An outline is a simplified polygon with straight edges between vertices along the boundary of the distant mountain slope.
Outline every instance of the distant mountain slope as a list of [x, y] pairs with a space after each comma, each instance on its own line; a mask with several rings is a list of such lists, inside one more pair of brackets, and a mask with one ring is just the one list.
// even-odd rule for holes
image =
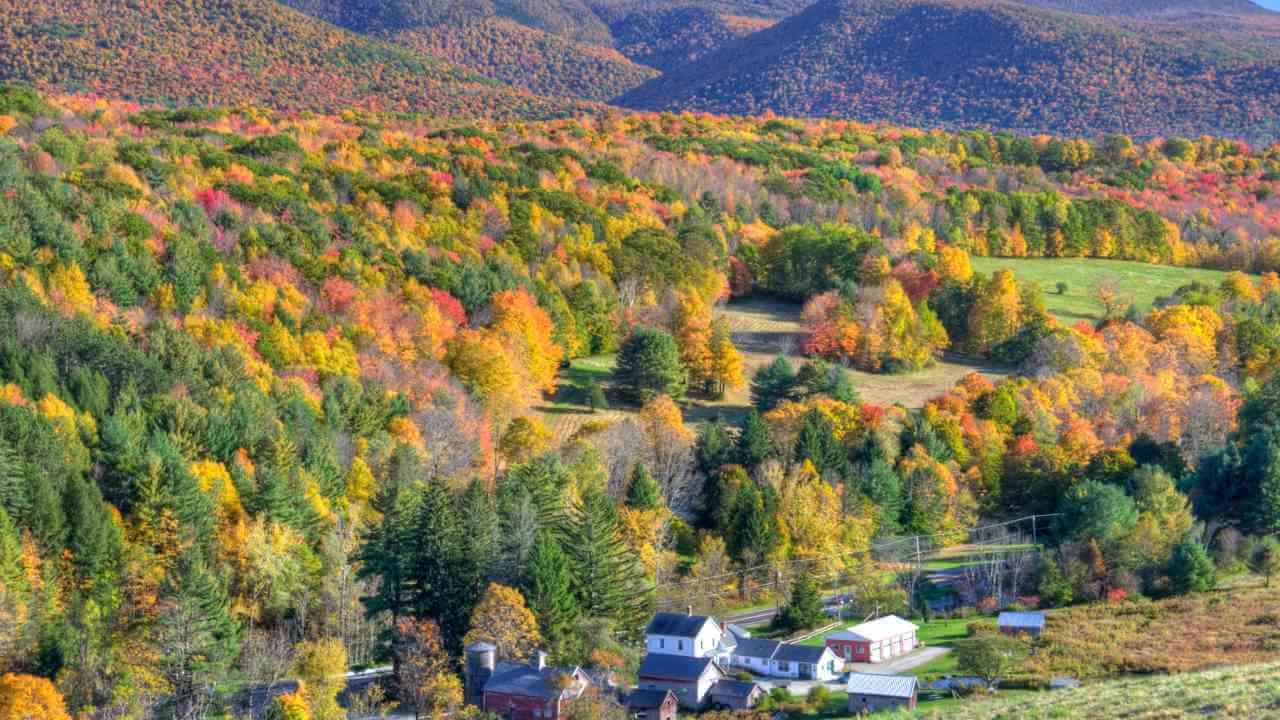
[[40, 2], [0, 3], [0, 77], [28, 80], [47, 88], [89, 92], [146, 101], [233, 104], [261, 103], [282, 109], [338, 110], [352, 108], [447, 115], [550, 116], [586, 109], [585, 105], [550, 100], [512, 90], [467, 71], [342, 30], [268, 0], [166, 0], [157, 3], [134, 0], [44, 0]]
[[582, 0], [280, 0], [285, 4], [339, 26], [361, 33], [387, 33], [440, 25], [458, 25], [494, 18], [507, 18], [530, 27], [571, 39], [599, 43], [609, 43], [610, 35], [608, 28]]
[[612, 48], [574, 42], [500, 17], [457, 25], [446, 25], [401, 31], [387, 38], [395, 44], [460, 65], [487, 77], [497, 79], [541, 95], [585, 98], [589, 100], [607, 101], [645, 82], [658, 74], [656, 70], [633, 62]]
[[699, 59], [732, 41], [768, 27], [773, 21], [762, 18], [718, 14], [705, 7], [685, 6], [663, 10], [630, 12], [610, 25], [619, 51], [636, 62], [664, 71]]
[[1262, 42], [1247, 42], [1240, 36], [1182, 30], [1166, 25], [1114, 18], [1100, 19], [987, 0], [822, 0], [803, 12], [647, 83], [618, 100], [626, 106], [644, 109], [686, 109], [745, 114], [773, 111], [785, 115], [824, 115], [887, 120], [914, 125], [988, 126], [1021, 130], [1080, 134], [1117, 131], [1140, 135], [1214, 132], [1251, 137], [1274, 137], [1280, 124], [1280, 51]]

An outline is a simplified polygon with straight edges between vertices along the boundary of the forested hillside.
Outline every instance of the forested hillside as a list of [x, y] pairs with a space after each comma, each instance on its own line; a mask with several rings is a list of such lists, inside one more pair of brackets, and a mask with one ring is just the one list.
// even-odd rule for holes
[[1264, 139], [1276, 137], [1280, 99], [1280, 44], [1250, 36], [1192, 32], [1174, 25], [1061, 13], [1016, 3], [976, 1], [821, 0], [799, 14], [663, 75], [619, 99], [623, 106], [650, 109], [690, 109], [726, 113], [853, 117], [927, 126], [977, 126], [1064, 134], [1114, 132], [1150, 135], [1217, 133]]
[[554, 117], [581, 111], [587, 106], [563, 98], [554, 102], [511, 88], [449, 64], [328, 25], [270, 0], [179, 0], [175, 2], [141, 3], [118, 0], [55, 0], [51, 2], [6, 3], [0, 10], [0, 78], [25, 80], [66, 92], [81, 92], [140, 101], [215, 104], [260, 104], [279, 110], [339, 111], [350, 108], [432, 114], [437, 116]]
[[[491, 638], [512, 658], [535, 650], [629, 680], [639, 657], [635, 640], [654, 607], [775, 605], [797, 588], [842, 584], [862, 614], [919, 607], [914, 585], [870, 555], [872, 543], [918, 532], [947, 545], [980, 521], [1062, 512], [1038, 539], [1050, 547], [1034, 570], [971, 601], [988, 606], [1013, 597], [1046, 607], [1205, 591], [1219, 571], [1275, 556], [1280, 506], [1280, 149], [1206, 137], [1137, 144], [1122, 135], [1097, 141], [919, 130], [848, 122], [609, 114], [549, 122], [462, 122], [376, 113], [291, 114], [252, 109], [159, 109], [84, 97], [43, 96], [11, 84], [0, 89], [0, 673], [91, 718], [242, 713], [246, 689], [292, 676], [306, 682], [271, 705], [284, 716], [338, 717], [334, 680], [350, 667], [396, 661], [399, 698], [426, 713], [457, 711], [461, 643]], [[1139, 310], [1121, 287], [1096, 286], [1100, 318], [1067, 326], [1047, 312], [1044, 289], [1005, 271], [974, 273], [973, 255], [1118, 258], [1233, 270], [1217, 284], [1187, 284]], [[718, 305], [749, 296], [803, 304], [803, 363], [780, 359], [749, 377]], [[947, 350], [1011, 368], [1004, 380], [971, 375], [917, 409], [863, 402], [845, 367], [908, 379]], [[609, 410], [561, 442], [546, 429], [556, 403]], [[616, 355], [607, 386], [564, 383], [566, 360]], [[751, 399], [726, 422], [695, 411], [749, 382]], [[585, 704], [583, 717], [610, 717], [617, 709]]]

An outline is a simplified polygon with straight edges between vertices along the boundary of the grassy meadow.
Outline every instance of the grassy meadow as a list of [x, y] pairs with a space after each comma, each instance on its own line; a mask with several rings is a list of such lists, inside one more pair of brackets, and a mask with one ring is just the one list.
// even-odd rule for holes
[[[1146, 312], [1158, 297], [1171, 294], [1177, 287], [1196, 281], [1217, 285], [1227, 273], [1221, 271], [1147, 264], [1138, 262], [1083, 258], [985, 258], [975, 257], [970, 260], [975, 271], [988, 275], [1000, 269], [1011, 269], [1019, 281], [1033, 281], [1039, 284], [1044, 293], [1048, 310], [1066, 325], [1081, 320], [1098, 320], [1102, 314], [1102, 307], [1093, 296], [1093, 287], [1099, 280], [1112, 279], [1121, 290], [1131, 295], [1139, 310]], [[1066, 293], [1058, 294], [1056, 288], [1058, 282], [1067, 283]]]

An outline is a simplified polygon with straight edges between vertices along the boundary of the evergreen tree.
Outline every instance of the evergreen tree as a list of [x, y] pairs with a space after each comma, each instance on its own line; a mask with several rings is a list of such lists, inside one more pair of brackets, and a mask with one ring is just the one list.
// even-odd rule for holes
[[734, 517], [740, 487], [752, 481], [740, 465], [725, 465], [708, 477], [705, 486], [702, 521], [704, 525], [724, 537], [728, 537]]
[[554, 538], [549, 532], [539, 532], [529, 555], [525, 584], [521, 588], [530, 608], [537, 616], [542, 633], [561, 654], [567, 651], [565, 644], [569, 642], [575, 633], [575, 623], [581, 614], [574, 592], [574, 580], [568, 557]]
[[385, 612], [391, 615], [390, 627], [394, 627], [400, 618], [410, 615], [409, 548], [413, 545], [412, 522], [416, 513], [416, 496], [390, 482], [373, 500], [373, 507], [382, 513], [382, 518], [367, 534], [355, 557], [358, 562], [357, 577], [363, 580], [376, 582], [373, 593], [362, 599], [367, 617], [373, 618]]
[[0, 509], [8, 512], [11, 517], [24, 517], [29, 511], [31, 506], [28, 497], [25, 476], [17, 454], [9, 443], [0, 436]]
[[163, 591], [168, 600], [159, 622], [159, 643], [162, 650], [161, 668], [170, 685], [171, 716], [187, 717], [215, 694], [228, 675], [238, 652], [239, 627], [231, 616], [225, 581], [211, 567], [201, 550], [193, 548], [180, 556], [176, 567], [166, 579]]
[[644, 510], [653, 510], [662, 507], [665, 503], [660, 486], [647, 470], [642, 463], [637, 462], [632, 470], [627, 493], [627, 505], [633, 509]]
[[903, 507], [901, 480], [892, 466], [881, 456], [877, 454], [861, 471], [853, 473], [856, 481], [849, 483], [847, 487], [854, 488], [874, 503], [879, 513], [879, 533], [883, 535], [892, 535], [901, 530], [900, 520]]
[[678, 345], [667, 332], [653, 328], [642, 327], [636, 329], [620, 348], [613, 376], [616, 386], [636, 402], [646, 402], [659, 395], [668, 395], [674, 398], [683, 397], [687, 382], [685, 370], [681, 363]]
[[833, 426], [829, 418], [815, 410], [807, 413], [797, 435], [793, 458], [798, 465], [807, 460], [811, 461], [819, 472], [825, 476], [833, 474], [842, 476], [846, 474], [848, 460], [843, 447], [835, 438]]
[[822, 597], [816, 585], [808, 574], [803, 572], [794, 579], [789, 600], [777, 619], [777, 625], [788, 632], [792, 632], [817, 626], [823, 623], [826, 617]]
[[737, 442], [737, 462], [750, 471], [759, 465], [764, 459], [775, 456], [777, 452], [770, 430], [756, 410], [751, 410], [747, 416]]
[[476, 562], [481, 579], [493, 578], [497, 572], [500, 542], [500, 524], [493, 494], [490, 493], [482, 480], [475, 478], [468, 486], [459, 501], [460, 510], [459, 515], [462, 525], [462, 536], [464, 540], [464, 556]]
[[572, 561], [575, 594], [585, 616], [614, 619], [621, 628], [637, 629], [644, 612], [647, 590], [644, 586], [643, 571], [625, 542], [616, 510], [607, 495], [598, 487], [587, 487], [575, 505], [566, 536], [565, 547]]
[[410, 546], [399, 549], [408, 555], [408, 583], [414, 617], [436, 619], [449, 648], [457, 649], [469, 625], [470, 613], [482, 590], [477, 559], [467, 557], [462, 525], [453, 499], [448, 491], [440, 482], [430, 481], [416, 488], [420, 496], [412, 523]]
[[[65, 514], [69, 530], [68, 547], [85, 580], [89, 583], [100, 582], [108, 578], [118, 563], [123, 548], [124, 540], [121, 529], [112, 519], [96, 485], [77, 476], [72, 476], [67, 486], [64, 497]], [[113, 590], [108, 586], [99, 590], [109, 593]]]
[[528, 564], [539, 530], [538, 512], [528, 493], [519, 492], [505, 503], [501, 518], [500, 557], [498, 561], [497, 576], [503, 583], [512, 586], [523, 586], [527, 579]]
[[1272, 461], [1268, 464], [1263, 473], [1258, 486], [1257, 499], [1254, 509], [1253, 525], [1258, 532], [1267, 534], [1280, 532], [1280, 453], [1274, 453]]
[[733, 462], [735, 453], [734, 442], [722, 417], [717, 417], [713, 422], [705, 424], [700, 428], [695, 449], [695, 456], [700, 470], [707, 475], [711, 474], [723, 465]]
[[769, 518], [760, 491], [753, 482], [747, 481], [740, 486], [734, 506], [733, 518], [730, 526], [732, 529], [728, 539], [727, 548], [731, 556], [740, 563], [751, 564], [757, 562], [767, 554], [772, 545], [772, 535]]
[[1216, 569], [1204, 546], [1188, 538], [1175, 546], [1169, 564], [1168, 571], [1173, 591], [1178, 594], [1184, 594], [1192, 592], [1206, 592], [1214, 588], [1217, 582]]
[[789, 361], [783, 356], [778, 356], [775, 360], [755, 372], [750, 383], [750, 393], [753, 406], [760, 412], [771, 410], [783, 401], [793, 397], [799, 382]]

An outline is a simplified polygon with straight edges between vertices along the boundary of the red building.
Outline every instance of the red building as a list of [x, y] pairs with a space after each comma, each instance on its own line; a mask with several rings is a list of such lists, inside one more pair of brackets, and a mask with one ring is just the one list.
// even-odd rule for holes
[[674, 720], [677, 716], [678, 702], [674, 693], [669, 690], [635, 689], [629, 696], [627, 702], [627, 709], [631, 716], [637, 720]]
[[839, 658], [846, 662], [877, 663], [909, 652], [918, 646], [916, 625], [894, 615], [890, 615], [826, 636], [825, 643]]
[[559, 720], [565, 716], [571, 704], [591, 689], [591, 679], [579, 668], [546, 667], [544, 653], [539, 653], [534, 664], [498, 663], [488, 680], [484, 683], [482, 709], [507, 720]]

